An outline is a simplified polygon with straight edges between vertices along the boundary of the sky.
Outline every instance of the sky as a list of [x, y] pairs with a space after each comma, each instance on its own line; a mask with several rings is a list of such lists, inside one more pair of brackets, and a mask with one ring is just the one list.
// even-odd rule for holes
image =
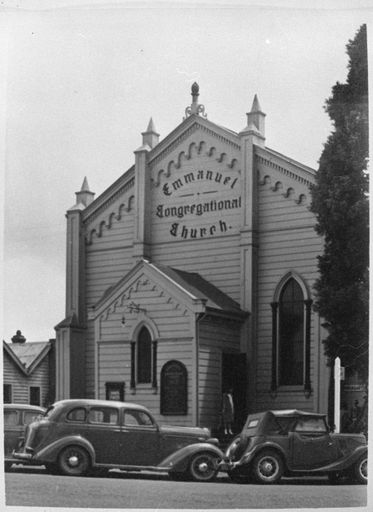
[[369, 22], [372, 12], [370, 1], [265, 2], [190, 1], [186, 3], [86, 0], [48, 0], [4, 1], [0, 1], [0, 95], [4, 100], [0, 106], [0, 153], [3, 157], [0, 198], [2, 208], [2, 337], [8, 342], [19, 328], [28, 341], [42, 341], [55, 337], [54, 327], [65, 317], [66, 210], [75, 204], [75, 196], [86, 175], [91, 190], [98, 196], [134, 163], [134, 151], [139, 147], [151, 116], [162, 139], [182, 121], [186, 107], [191, 103], [191, 84], [196, 80], [200, 87], [199, 102], [204, 104], [209, 120], [236, 131], [243, 129], [255, 93], [266, 116], [266, 146], [315, 169], [325, 141], [332, 128], [323, 107], [335, 83], [345, 81], [347, 73], [346, 45], [362, 23]]

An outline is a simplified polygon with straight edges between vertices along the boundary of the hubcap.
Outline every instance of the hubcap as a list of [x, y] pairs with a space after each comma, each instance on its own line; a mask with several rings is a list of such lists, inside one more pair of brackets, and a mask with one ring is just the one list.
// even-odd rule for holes
[[207, 463], [205, 462], [203, 462], [199, 464], [198, 468], [201, 473], [206, 473], [208, 471], [209, 467]]
[[79, 463], [79, 458], [75, 455], [71, 455], [68, 459], [68, 464], [72, 467], [76, 467]]
[[263, 475], [263, 476], [267, 477], [271, 476], [275, 473], [276, 469], [276, 467], [272, 460], [264, 460], [261, 465], [261, 471]]
[[361, 463], [360, 468], [360, 472], [363, 478], [367, 479], [367, 460], [365, 460]]

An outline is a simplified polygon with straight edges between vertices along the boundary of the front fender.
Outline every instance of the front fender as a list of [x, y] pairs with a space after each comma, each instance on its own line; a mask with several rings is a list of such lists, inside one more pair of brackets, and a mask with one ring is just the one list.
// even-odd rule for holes
[[39, 451], [33, 455], [32, 460], [38, 461], [42, 463], [52, 463], [57, 462], [58, 455], [60, 451], [64, 448], [68, 446], [75, 445], [80, 446], [88, 452], [90, 457], [93, 465], [95, 462], [95, 452], [93, 447], [88, 440], [81, 436], [76, 435], [74, 436], [68, 436], [57, 440], [43, 448]]
[[169, 470], [167, 471], [183, 472], [187, 470], [191, 457], [197, 453], [207, 452], [216, 455], [220, 459], [224, 459], [224, 453], [217, 447], [215, 445], [204, 442], [205, 443], [197, 443], [186, 446], [178, 450], [169, 456], [161, 462], [157, 467], [162, 468]]

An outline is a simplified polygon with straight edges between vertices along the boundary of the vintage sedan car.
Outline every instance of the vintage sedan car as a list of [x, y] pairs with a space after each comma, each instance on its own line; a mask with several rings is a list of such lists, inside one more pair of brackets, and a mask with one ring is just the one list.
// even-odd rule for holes
[[45, 409], [41, 407], [25, 404], [4, 404], [3, 407], [4, 429], [4, 462], [5, 470], [8, 471], [14, 463], [20, 463], [20, 460], [15, 459], [12, 454], [13, 452], [18, 446], [24, 435], [26, 426], [37, 419], [40, 415], [44, 414]]
[[42, 419], [28, 426], [23, 447], [14, 454], [17, 459], [44, 464], [50, 472], [74, 476], [91, 474], [99, 470], [107, 470], [115, 468], [130, 471], [152, 470], [166, 472], [173, 478], [191, 478], [197, 481], [210, 481], [215, 477], [219, 463], [225, 456], [217, 446], [217, 440], [211, 438], [209, 428], [159, 426], [149, 411], [143, 406], [130, 403], [100, 400], [78, 399], [58, 401], [50, 407]]
[[330, 481], [336, 483], [341, 477], [348, 477], [359, 483], [367, 484], [367, 443], [364, 434], [345, 434], [333, 433], [327, 424], [325, 415], [294, 410], [280, 410], [263, 412], [249, 415], [239, 436], [235, 438], [226, 450], [226, 462], [225, 467], [232, 480], [239, 482], [248, 482], [252, 480], [258, 483], [271, 484], [278, 482], [282, 476], [301, 475], [328, 475]]

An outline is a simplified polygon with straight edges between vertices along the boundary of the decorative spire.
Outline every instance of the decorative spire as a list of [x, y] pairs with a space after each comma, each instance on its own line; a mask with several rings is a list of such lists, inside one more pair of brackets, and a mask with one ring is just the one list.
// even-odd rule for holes
[[262, 112], [257, 95], [258, 94], [255, 94], [251, 110], [251, 113], [255, 113]]
[[80, 191], [75, 193], [76, 194], [77, 204], [81, 204], [85, 207], [89, 205], [94, 199], [94, 197], [95, 193], [90, 191], [88, 183], [87, 178], [85, 177]]
[[198, 103], [199, 89], [199, 85], [195, 82], [194, 82], [191, 88], [192, 102], [191, 106], [188, 106], [185, 111], [185, 115], [184, 120], [188, 117], [192, 115], [197, 115], [201, 114], [203, 117], [207, 118], [207, 114], [205, 113], [205, 109], [204, 105]]
[[143, 146], [147, 145], [151, 148], [155, 147], [158, 144], [159, 140], [159, 135], [157, 132], [152, 118], [151, 117], [146, 131], [142, 132], [143, 142]]

